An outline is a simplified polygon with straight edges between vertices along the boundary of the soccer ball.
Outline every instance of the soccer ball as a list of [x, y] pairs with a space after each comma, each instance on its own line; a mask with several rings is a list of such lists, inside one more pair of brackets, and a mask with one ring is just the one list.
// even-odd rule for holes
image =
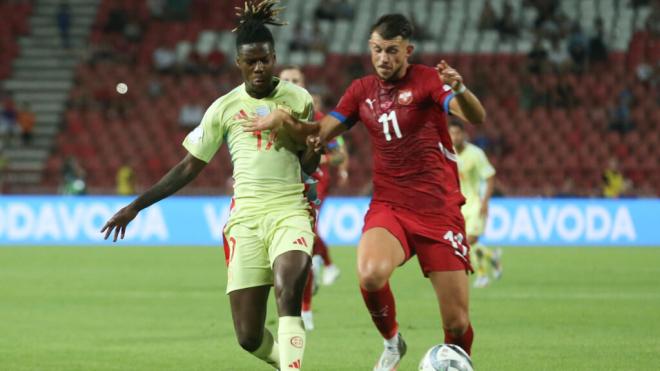
[[452, 344], [441, 344], [431, 347], [424, 356], [419, 365], [419, 371], [473, 371], [472, 363], [468, 354], [459, 346]]

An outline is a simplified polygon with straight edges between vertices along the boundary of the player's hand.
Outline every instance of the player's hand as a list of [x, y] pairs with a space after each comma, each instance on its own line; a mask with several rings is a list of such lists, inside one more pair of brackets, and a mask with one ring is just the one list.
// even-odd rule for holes
[[308, 147], [310, 147], [317, 153], [321, 153], [325, 152], [324, 149], [325, 149], [321, 141], [319, 136], [310, 135], [309, 137], [308, 135], [306, 142]]
[[283, 124], [284, 120], [283, 116], [284, 112], [280, 110], [274, 110], [274, 111], [265, 116], [260, 116], [250, 117], [241, 123], [244, 132], [251, 132], [267, 130], [275, 130], [280, 128]]
[[128, 206], [121, 209], [112, 217], [108, 221], [101, 230], [101, 234], [105, 232], [104, 238], [106, 241], [114, 229], [114, 237], [113, 242], [116, 242], [119, 236], [122, 240], [124, 238], [126, 229], [128, 224], [137, 216], [138, 212], [133, 208]]
[[480, 210], [480, 215], [482, 218], [486, 218], [488, 214], [488, 208], [489, 210], [488, 202], [482, 202], [482, 204]]
[[463, 83], [463, 79], [461, 75], [453, 68], [447, 64], [446, 60], [441, 60], [441, 62], [435, 67], [438, 72], [439, 76], [443, 82], [448, 85], [454, 90], [458, 90]]

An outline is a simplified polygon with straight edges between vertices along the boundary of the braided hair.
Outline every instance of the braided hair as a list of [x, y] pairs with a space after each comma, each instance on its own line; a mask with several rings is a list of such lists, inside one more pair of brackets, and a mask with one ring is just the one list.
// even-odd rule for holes
[[267, 42], [273, 45], [274, 41], [272, 34], [265, 24], [276, 26], [286, 25], [287, 23], [276, 18], [285, 9], [282, 7], [277, 7], [279, 0], [263, 0], [256, 2], [259, 0], [246, 0], [243, 8], [238, 7], [234, 8], [238, 11], [236, 14], [239, 18], [239, 25], [232, 31], [237, 33], [236, 44], [237, 49], [242, 45], [246, 44]]

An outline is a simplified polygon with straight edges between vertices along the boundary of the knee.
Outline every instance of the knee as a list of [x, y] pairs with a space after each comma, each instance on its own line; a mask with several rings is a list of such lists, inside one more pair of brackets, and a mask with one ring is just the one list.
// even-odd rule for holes
[[367, 262], [365, 263], [359, 264], [358, 269], [359, 282], [361, 287], [368, 291], [376, 291], [383, 287], [386, 284], [390, 277], [392, 269], [382, 265], [378, 265]]
[[453, 336], [459, 337], [463, 335], [467, 330], [469, 326], [469, 319], [467, 313], [458, 313], [444, 320], [444, 330], [449, 333]]
[[245, 351], [250, 352], [254, 352], [259, 348], [261, 344], [262, 338], [261, 334], [245, 332], [237, 333], [237, 339], [239, 344]]

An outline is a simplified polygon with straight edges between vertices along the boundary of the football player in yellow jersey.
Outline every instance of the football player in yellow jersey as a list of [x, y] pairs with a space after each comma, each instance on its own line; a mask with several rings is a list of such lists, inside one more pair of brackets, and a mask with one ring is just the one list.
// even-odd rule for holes
[[[281, 131], [244, 132], [241, 124], [249, 118], [267, 114], [277, 109], [285, 110], [298, 119], [305, 121], [312, 120], [313, 110], [312, 98], [306, 90], [273, 76], [275, 62], [274, 39], [266, 24], [282, 25], [275, 17], [281, 11], [276, 0], [264, 0], [258, 3], [249, 0], [241, 10], [236, 42], [236, 64], [241, 72], [244, 83], [215, 101], [207, 110], [200, 125], [188, 134], [183, 143], [188, 152], [185, 158], [156, 184], [114, 215], [102, 229], [107, 239], [114, 230], [114, 239], [123, 238], [127, 226], [139, 211], [172, 194], [194, 179], [212, 158], [223, 142], [227, 143], [233, 164], [234, 190], [233, 208], [224, 231], [227, 268], [227, 288], [237, 341], [242, 348], [279, 370], [300, 370], [307, 339], [301, 317], [302, 294], [311, 262], [310, 256], [314, 237], [309, 206], [304, 196], [301, 170], [311, 173], [318, 165], [320, 159], [311, 146], [300, 145], [301, 140]], [[271, 285], [274, 287], [279, 319], [278, 342], [265, 326], [267, 303]]]
[[[449, 125], [449, 132], [458, 157], [458, 165], [461, 191], [466, 199], [466, 201], [461, 210], [465, 219], [468, 242], [473, 249], [477, 274], [473, 286], [478, 288], [487, 286], [490, 281], [489, 272], [490, 270], [494, 278], [499, 279], [502, 273], [501, 256], [501, 248], [493, 252], [479, 241], [480, 236], [484, 233], [488, 211], [489, 202], [494, 188], [495, 170], [488, 160], [483, 150], [473, 144], [468, 142], [463, 124], [453, 119]], [[485, 190], [481, 192], [482, 185], [485, 181]]]

